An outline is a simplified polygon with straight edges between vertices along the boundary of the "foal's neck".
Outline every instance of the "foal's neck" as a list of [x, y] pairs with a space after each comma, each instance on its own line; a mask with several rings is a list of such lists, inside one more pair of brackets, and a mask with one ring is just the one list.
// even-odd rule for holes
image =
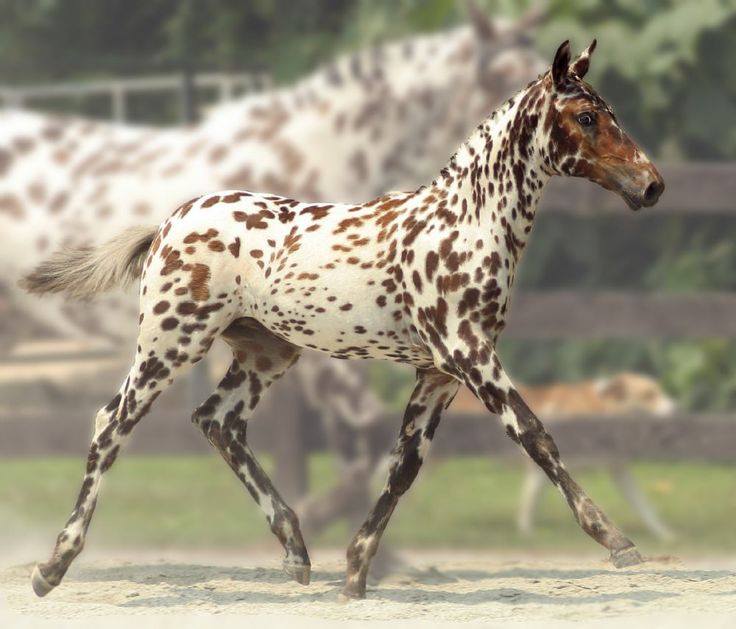
[[537, 205], [550, 174], [544, 163], [545, 146], [542, 125], [549, 102], [544, 96], [543, 84], [538, 80], [509, 100], [482, 123], [451, 159], [448, 165], [428, 189], [443, 199], [457, 218], [456, 228], [472, 237], [474, 233], [488, 241], [487, 245], [507, 259], [511, 277], [525, 246], [534, 223]]

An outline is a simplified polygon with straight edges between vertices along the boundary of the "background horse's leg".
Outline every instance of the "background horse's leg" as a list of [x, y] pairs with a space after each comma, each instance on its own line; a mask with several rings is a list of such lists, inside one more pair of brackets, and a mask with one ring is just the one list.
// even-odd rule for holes
[[627, 465], [622, 462], [616, 462], [610, 465], [610, 475], [628, 503], [639, 516], [652, 534], [662, 541], [672, 541], [675, 537], [674, 532], [662, 521], [654, 507], [637, 484]]
[[318, 534], [333, 522], [343, 518], [351, 520], [360, 505], [366, 504], [367, 491], [370, 474], [363, 462], [358, 461], [348, 465], [340, 465], [339, 481], [325, 492], [317, 494], [311, 494], [298, 505], [297, 510], [304, 531], [308, 534]]
[[544, 489], [546, 485], [546, 479], [545, 475], [541, 469], [533, 464], [525, 465], [525, 474], [521, 492], [519, 508], [517, 516], [517, 525], [520, 532], [525, 535], [530, 535], [533, 531], [535, 518]]
[[329, 359], [314, 352], [305, 352], [297, 369], [300, 383], [305, 398], [320, 417], [329, 449], [336, 456], [339, 469], [338, 482], [322, 494], [306, 496], [297, 508], [305, 530], [318, 532], [334, 521], [345, 518], [357, 526], [370, 505], [370, 482], [379, 457], [372, 447], [371, 433], [379, 424], [383, 417], [383, 406], [370, 389], [364, 371], [354, 362]]

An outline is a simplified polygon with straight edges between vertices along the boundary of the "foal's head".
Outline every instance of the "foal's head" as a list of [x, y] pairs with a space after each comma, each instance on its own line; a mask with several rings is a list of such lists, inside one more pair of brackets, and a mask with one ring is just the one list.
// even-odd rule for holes
[[664, 189], [664, 182], [656, 168], [643, 152], [621, 128], [610, 106], [583, 79], [588, 70], [590, 59], [597, 43], [594, 39], [589, 47], [572, 63], [569, 42], [564, 42], [558, 49], [551, 69], [541, 80], [543, 86], [552, 92], [552, 100], [545, 119], [544, 128], [549, 134], [549, 167], [557, 174], [586, 178], [620, 195], [633, 210], [655, 205]]

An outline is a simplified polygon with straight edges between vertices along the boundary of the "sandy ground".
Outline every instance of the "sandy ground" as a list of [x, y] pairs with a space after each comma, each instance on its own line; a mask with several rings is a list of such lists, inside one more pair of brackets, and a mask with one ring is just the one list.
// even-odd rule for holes
[[344, 567], [338, 553], [316, 552], [311, 585], [304, 587], [286, 579], [273, 555], [180, 555], [168, 552], [166, 560], [144, 555], [122, 559], [80, 558], [60, 587], [42, 600], [35, 597], [30, 588], [31, 563], [0, 569], [0, 627], [137, 627], [288, 627], [321, 628], [362, 626], [381, 627], [427, 627], [476, 626], [563, 627], [571, 626], [636, 627], [736, 627], [736, 558], [707, 561], [658, 560], [635, 568], [616, 571], [599, 558], [544, 557], [523, 559], [465, 552], [404, 553], [408, 568], [369, 586], [367, 600], [344, 603], [337, 602]]

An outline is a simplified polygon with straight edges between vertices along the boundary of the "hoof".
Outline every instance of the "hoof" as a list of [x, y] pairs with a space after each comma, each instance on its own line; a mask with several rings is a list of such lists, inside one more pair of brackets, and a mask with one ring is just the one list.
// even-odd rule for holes
[[36, 565], [33, 571], [31, 579], [33, 589], [36, 595], [40, 597], [43, 597], [56, 587], [49, 583], [42, 574], [38, 565]]
[[622, 568], [637, 565], [643, 563], [644, 560], [634, 545], [615, 552], [611, 553], [611, 561], [616, 568]]
[[297, 564], [284, 562], [283, 567], [284, 572], [293, 579], [302, 585], [306, 585], [310, 584], [311, 568], [310, 564]]
[[365, 591], [361, 592], [349, 589], [346, 586], [338, 595], [338, 602], [342, 603], [346, 603], [355, 600], [360, 600], [365, 598]]

